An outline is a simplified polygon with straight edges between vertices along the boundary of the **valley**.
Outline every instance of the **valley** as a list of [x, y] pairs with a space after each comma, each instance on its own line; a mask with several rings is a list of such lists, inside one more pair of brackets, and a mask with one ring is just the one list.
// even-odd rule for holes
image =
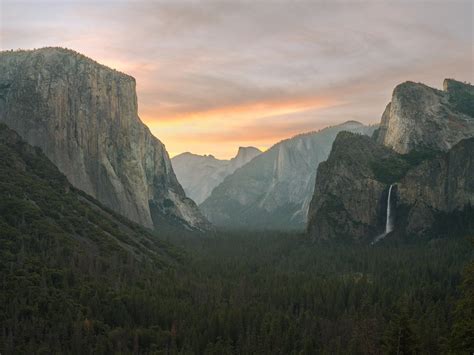
[[161, 353], [195, 353], [216, 354], [255, 353], [263, 354], [294, 353], [312, 354], [316, 348], [320, 353], [392, 353], [401, 345], [405, 352], [415, 352], [423, 349], [432, 353], [460, 352], [470, 345], [463, 345], [462, 340], [470, 339], [466, 312], [470, 312], [471, 288], [460, 288], [461, 280], [472, 280], [473, 274], [463, 270], [464, 266], [472, 257], [472, 241], [458, 236], [446, 239], [393, 242], [381, 242], [374, 246], [342, 243], [313, 243], [302, 234], [237, 232], [197, 238], [191, 235], [170, 234], [162, 239], [161, 250], [170, 250], [169, 243], [174, 243], [172, 258], [159, 265], [134, 261], [131, 257], [115, 258], [103, 260], [102, 255], [75, 255], [73, 261], [63, 254], [62, 247], [43, 244], [28, 246], [20, 254], [12, 247], [2, 249], [2, 321], [4, 335], [0, 341], [3, 352], [30, 352]]
[[236, 156], [228, 160], [186, 152], [170, 159], [165, 146], [139, 118], [135, 79], [69, 49], [50, 47], [32, 51], [0, 51], [0, 354], [94, 353], [109, 354], [455, 354], [473, 350], [474, 240], [474, 87], [468, 83], [446, 78], [442, 90], [409, 81], [396, 86], [379, 124], [364, 124], [351, 120], [280, 140], [263, 152], [251, 146], [240, 147]]

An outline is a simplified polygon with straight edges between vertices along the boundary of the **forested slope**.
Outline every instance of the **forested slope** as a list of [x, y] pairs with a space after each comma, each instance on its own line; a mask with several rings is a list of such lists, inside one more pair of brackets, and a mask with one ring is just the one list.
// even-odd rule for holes
[[[0, 350], [1, 354], [102, 353], [205, 354], [332, 354], [431, 353], [466, 353], [472, 350], [473, 279], [471, 267], [466, 269], [461, 288], [462, 270], [473, 256], [472, 244], [468, 239], [454, 236], [428, 241], [399, 242], [387, 240], [373, 246], [352, 244], [314, 243], [304, 235], [269, 233], [242, 233], [192, 238], [180, 235], [157, 236], [101, 207], [97, 202], [74, 189], [40, 151], [20, 141], [15, 133], [0, 126]], [[179, 250], [167, 244], [163, 239], [173, 240], [181, 245]]]
[[[129, 320], [120, 306], [120, 297], [124, 297], [130, 283], [144, 282], [144, 275], [162, 272], [177, 264], [180, 254], [172, 247], [162, 242], [143, 228], [103, 207], [95, 200], [72, 187], [67, 180], [41, 152], [39, 148], [34, 148], [22, 141], [16, 133], [0, 124], [0, 340], [0, 353], [21, 352], [33, 353], [42, 350], [48, 353], [52, 350], [63, 352], [73, 349], [79, 350], [86, 343], [92, 348], [99, 342], [101, 334], [114, 328], [117, 323]], [[84, 334], [87, 327], [98, 339], [89, 343]]]

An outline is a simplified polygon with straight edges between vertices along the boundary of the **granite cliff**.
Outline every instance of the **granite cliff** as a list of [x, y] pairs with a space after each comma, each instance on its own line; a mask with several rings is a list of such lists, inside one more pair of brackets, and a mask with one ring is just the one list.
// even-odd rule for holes
[[32, 51], [8, 51], [0, 53], [0, 120], [19, 133], [29, 144], [39, 147], [75, 187], [84, 191], [111, 209], [148, 228], [159, 228], [164, 224], [172, 223], [198, 230], [207, 228], [208, 224], [191, 199], [187, 198], [174, 173], [165, 147], [140, 120], [137, 113], [137, 101], [134, 78], [106, 67], [76, 52], [59, 48], [46, 48]]
[[[474, 207], [474, 137], [460, 141], [447, 152], [436, 156], [432, 159], [424, 161], [417, 167], [408, 171], [397, 185], [398, 203], [403, 211], [405, 208], [407, 217], [403, 226], [408, 234], [421, 234], [429, 230], [432, 225], [436, 223], [437, 215], [441, 212], [448, 214], [461, 211]], [[471, 214], [471, 225], [466, 225], [467, 228], [474, 229], [474, 214]]]
[[408, 82], [399, 85], [394, 89], [391, 102], [387, 106], [381, 120], [380, 128], [376, 136], [377, 142], [391, 148], [400, 153], [404, 154], [409, 152], [413, 149], [424, 147], [426, 148], [445, 151], [449, 149], [460, 140], [474, 136], [474, 86], [450, 79], [445, 79], [443, 91], [432, 88], [420, 83]]
[[[146, 260], [158, 267], [178, 262], [171, 249], [148, 230], [114, 212], [83, 192], [73, 187], [53, 163], [39, 149], [24, 142], [17, 133], [0, 122], [0, 238], [2, 242], [3, 262], [10, 262], [11, 255], [18, 254], [17, 245], [22, 245], [22, 258], [28, 253], [39, 253], [38, 249], [41, 244], [47, 251], [43, 256], [56, 264], [56, 258], [64, 258], [73, 264], [77, 261], [71, 252], [85, 256], [88, 261], [97, 256], [102, 269], [111, 254], [120, 255], [127, 255], [128, 259], [137, 262]], [[26, 263], [38, 275], [38, 268]], [[85, 263], [88, 269], [90, 263]], [[58, 256], [58, 250], [62, 251]]]
[[327, 159], [333, 142], [338, 132], [345, 130], [367, 134], [372, 134], [376, 126], [366, 126], [354, 121], [349, 121], [340, 125], [323, 129], [317, 132], [302, 134], [278, 143], [249, 162], [229, 176], [213, 190], [211, 194], [200, 206], [206, 217], [217, 226], [233, 228], [272, 229], [304, 229], [308, 208], [313, 193], [317, 167], [319, 163]]
[[187, 195], [191, 198], [198, 204], [202, 203], [210, 195], [214, 188], [220, 184], [225, 178], [233, 173], [238, 169], [260, 154], [260, 150], [254, 147], [239, 147], [237, 155], [233, 158], [229, 160], [220, 160], [211, 155], [201, 155], [193, 154], [188, 152], [177, 155], [171, 159], [172, 165], [179, 182], [183, 187]]
[[308, 212], [308, 232], [319, 239], [326, 239], [341, 238], [347, 236], [357, 239], [362, 239], [370, 235], [375, 235], [382, 227], [382, 221], [379, 217], [383, 210], [383, 199], [386, 185], [377, 178], [374, 167], [374, 162], [387, 160], [397, 156], [392, 150], [376, 143], [369, 137], [341, 131], [335, 139], [331, 152], [327, 161], [320, 163], [317, 174], [314, 193]]
[[372, 240], [383, 232], [386, 220], [389, 186], [394, 187], [390, 202], [395, 215], [394, 233], [406, 236], [434, 234], [441, 221], [462, 233], [474, 231], [474, 215], [472, 207], [474, 203], [474, 137], [473, 125], [474, 119], [474, 97], [471, 85], [446, 79], [443, 92], [428, 87], [422, 84], [404, 83], [396, 88], [391, 102], [383, 114], [380, 128], [369, 138], [344, 132], [337, 136], [327, 161], [320, 164], [317, 175], [314, 195], [309, 209], [307, 230], [316, 239], [343, 238], [361, 240]]

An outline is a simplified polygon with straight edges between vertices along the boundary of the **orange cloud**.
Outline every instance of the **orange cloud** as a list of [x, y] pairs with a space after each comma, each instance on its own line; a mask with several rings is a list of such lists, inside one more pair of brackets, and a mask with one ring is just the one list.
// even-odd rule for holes
[[282, 115], [291, 114], [305, 111], [330, 107], [342, 103], [336, 99], [325, 97], [306, 97], [301, 98], [291, 98], [275, 99], [264, 101], [225, 106], [202, 111], [182, 113], [182, 112], [166, 115], [155, 114], [158, 110], [149, 109], [141, 116], [146, 123], [153, 125], [157, 122], [161, 125], [169, 124], [172, 125], [179, 121], [202, 121], [231, 119], [242, 120], [254, 119]]
[[[309, 124], [307, 120], [301, 120], [289, 116], [307, 111], [312, 111], [340, 104], [338, 100], [327, 97], [305, 97], [295, 99], [269, 100], [232, 106], [224, 106], [208, 110], [170, 115], [165, 117], [153, 114], [153, 109], [147, 114], [140, 113], [142, 120], [149, 126], [153, 133], [165, 143], [168, 151], [171, 156], [190, 150], [197, 154], [217, 154], [221, 158], [229, 158], [235, 156], [236, 148], [240, 145], [251, 145], [256, 146], [263, 150], [282, 140], [302, 132], [319, 128]], [[270, 127], [268, 121], [272, 122]]]

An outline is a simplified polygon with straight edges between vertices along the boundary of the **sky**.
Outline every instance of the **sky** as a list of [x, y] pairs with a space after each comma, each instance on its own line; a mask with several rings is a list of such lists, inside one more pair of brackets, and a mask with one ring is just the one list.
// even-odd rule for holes
[[246, 1], [170, 1], [114, 0], [92, 1], [62, 0], [44, 1], [0, 0], [0, 49], [28, 49], [52, 46], [71, 48], [88, 56], [103, 64], [136, 77], [140, 118], [165, 145], [171, 156], [188, 151], [198, 154], [210, 154], [223, 159], [232, 157], [240, 146], [255, 146], [264, 150], [281, 140], [302, 133], [353, 120], [369, 124], [378, 123], [395, 85], [410, 80], [441, 88], [443, 79], [447, 77], [474, 82], [474, 0], [389, 1], [380, 0]]

